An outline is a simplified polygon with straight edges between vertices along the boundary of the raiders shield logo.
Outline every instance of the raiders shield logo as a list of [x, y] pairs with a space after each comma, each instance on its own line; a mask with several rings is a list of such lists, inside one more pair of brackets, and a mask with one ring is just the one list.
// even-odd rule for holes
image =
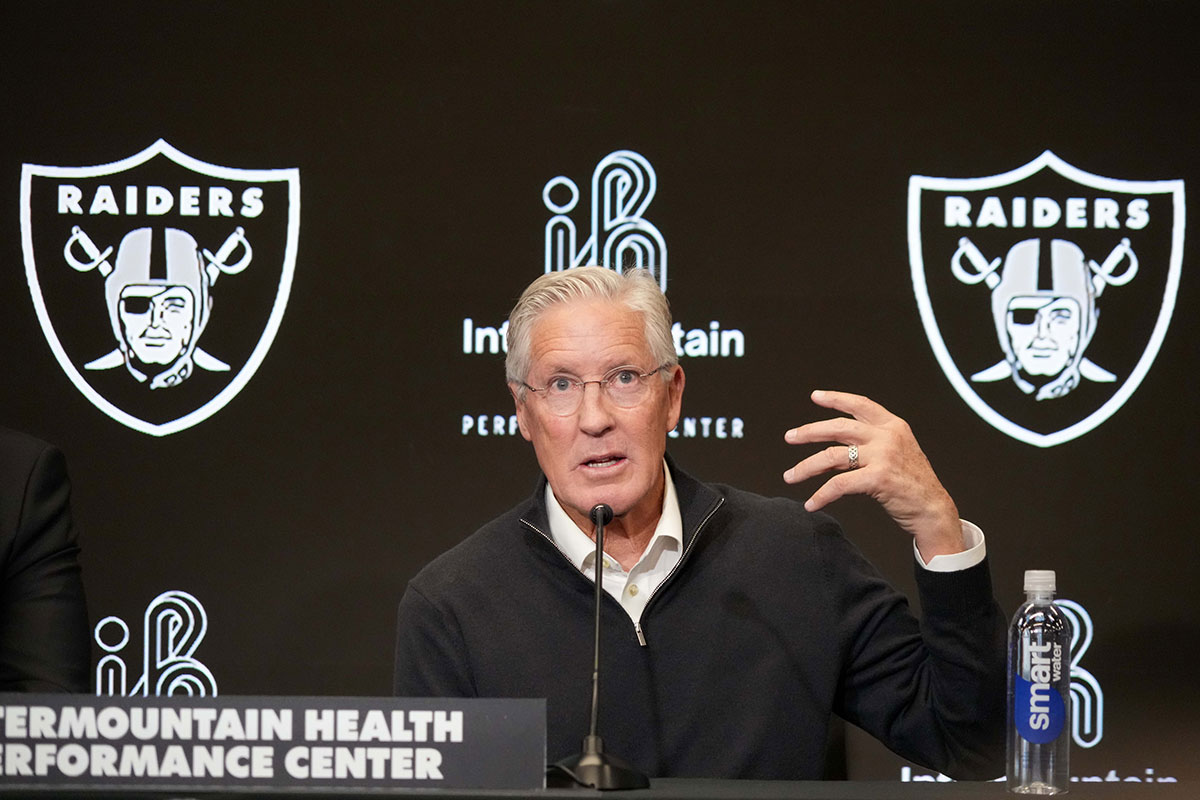
[[1084, 172], [1047, 151], [1027, 165], [1001, 175], [963, 179], [911, 176], [909, 185], [908, 240], [914, 290], [928, 339], [945, 374], [966, 403], [992, 426], [1023, 442], [1042, 447], [1057, 445], [1087, 433], [1112, 416], [1138, 388], [1159, 351], [1173, 313], [1181, 270], [1185, 224], [1184, 181], [1131, 181], [1106, 178]]
[[34, 306], [47, 341], [65, 373], [84, 396], [103, 412], [130, 428], [156, 436], [178, 432], [203, 421], [225, 406], [251, 379], [270, 348], [286, 308], [295, 265], [300, 207], [298, 169], [241, 170], [202, 162], [159, 140], [142, 152], [119, 162], [89, 167], [22, 166], [21, 223], [26, 272]]

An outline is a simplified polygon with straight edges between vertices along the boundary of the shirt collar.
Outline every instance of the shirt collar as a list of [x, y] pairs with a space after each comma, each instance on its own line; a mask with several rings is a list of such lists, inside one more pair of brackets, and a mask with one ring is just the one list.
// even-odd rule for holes
[[[591, 566], [595, 553], [595, 544], [591, 537], [579, 528], [562, 507], [553, 493], [551, 486], [547, 483], [545, 489], [545, 499], [551, 539], [577, 568], [582, 571]], [[682, 550], [683, 530], [680, 508], [672, 476], [664, 461], [663, 467], [665, 477], [663, 507], [654, 534], [643, 554], [652, 552], [660, 539], [669, 539], [674, 541], [677, 548]]]

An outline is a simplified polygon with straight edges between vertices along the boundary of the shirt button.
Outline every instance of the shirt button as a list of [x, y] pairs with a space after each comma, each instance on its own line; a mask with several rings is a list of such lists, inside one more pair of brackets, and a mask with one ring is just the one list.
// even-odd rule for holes
[[603, 564], [604, 569], [611, 569], [611, 563], [608, 559], [604, 559]]
[[627, 591], [630, 596], [636, 596], [639, 590], [637, 585], [635, 584], [629, 586]]

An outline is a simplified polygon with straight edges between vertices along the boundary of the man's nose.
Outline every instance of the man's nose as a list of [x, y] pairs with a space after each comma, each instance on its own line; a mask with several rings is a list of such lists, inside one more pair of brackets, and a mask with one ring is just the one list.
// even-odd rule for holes
[[609, 429], [612, 425], [611, 405], [607, 393], [599, 382], [587, 382], [582, 388], [582, 395], [578, 412], [580, 429], [590, 434], [597, 435]]

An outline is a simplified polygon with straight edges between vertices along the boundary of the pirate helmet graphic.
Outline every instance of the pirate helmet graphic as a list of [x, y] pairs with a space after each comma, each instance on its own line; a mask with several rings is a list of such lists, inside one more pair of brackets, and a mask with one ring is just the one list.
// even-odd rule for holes
[[167, 227], [156, 238], [151, 228], [140, 228], [125, 235], [118, 249], [115, 267], [105, 280], [105, 295], [111, 325], [129, 368], [135, 375], [152, 371], [173, 373], [182, 381], [190, 371], [189, 362], [197, 340], [206, 325], [211, 304], [211, 297], [196, 242], [187, 232]]
[[[105, 298], [109, 320], [118, 349], [85, 365], [88, 370], [104, 370], [123, 365], [138, 382], [148, 382], [151, 389], [177, 385], [188, 379], [196, 366], [209, 371], [228, 371], [230, 366], [196, 346], [208, 322], [213, 302], [211, 290], [219, 275], [240, 273], [253, 257], [243, 229], [239, 227], [216, 253], [201, 249], [189, 232], [174, 228], [138, 228], [123, 235], [113, 266], [107, 260], [111, 247], [101, 254], [84, 232], [76, 225], [64, 251], [69, 263], [80, 272], [96, 268], [105, 276]], [[242, 259], [232, 265], [225, 263], [239, 246], [243, 249]], [[73, 254], [73, 247], [79, 247], [91, 260], [82, 261]]]
[[[1037, 237], [1020, 241], [1010, 248], [1001, 266], [1000, 258], [989, 261], [967, 237], [962, 237], [950, 265], [956, 277], [964, 283], [984, 282], [991, 291], [991, 308], [998, 341], [1006, 360], [971, 376], [973, 382], [987, 382], [1011, 378], [1023, 392], [1040, 400], [1065, 396], [1078, 386], [1082, 377], [1095, 382], [1114, 382], [1117, 377], [1085, 357], [1085, 351], [1096, 330], [1099, 314], [1097, 301], [1107, 285], [1124, 285], [1136, 275], [1138, 262], [1127, 238], [1122, 240], [1102, 264], [1086, 259], [1082, 250], [1073, 242], [1055, 238], [1047, 243]], [[1130, 263], [1117, 275], [1116, 269], [1127, 257]], [[973, 272], [962, 263], [964, 257], [973, 266]]]
[[991, 302], [998, 339], [1016, 382], [1028, 394], [1037, 383], [1043, 388], [1055, 384], [1048, 392], [1049, 396], [1065, 393], [1079, 383], [1079, 364], [1094, 331], [1098, 315], [1096, 296], [1082, 250], [1072, 242], [1054, 238], [1049, 243], [1049, 259], [1043, 257], [1043, 242], [1039, 239], [1027, 239], [1014, 245], [1006, 255], [1002, 278], [992, 293]]

